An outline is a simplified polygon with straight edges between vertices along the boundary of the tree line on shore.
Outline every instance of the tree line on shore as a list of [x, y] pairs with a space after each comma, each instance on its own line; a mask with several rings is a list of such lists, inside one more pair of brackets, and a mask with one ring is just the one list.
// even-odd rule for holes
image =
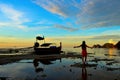
[[120, 49], [120, 42], [119, 40], [116, 44], [108, 43], [104, 43], [103, 45], [97, 44], [93, 45], [94, 48], [115, 48]]

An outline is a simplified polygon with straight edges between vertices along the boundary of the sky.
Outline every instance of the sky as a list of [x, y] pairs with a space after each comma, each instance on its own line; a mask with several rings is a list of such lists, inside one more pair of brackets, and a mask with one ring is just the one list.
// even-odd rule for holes
[[84, 39], [88, 45], [100, 44], [102, 45], [107, 42], [115, 44], [120, 40], [120, 0], [0, 0], [0, 47], [22, 47], [33, 46], [35, 39], [36, 36], [44, 36], [47, 43], [48, 42], [53, 42], [57, 43], [62, 42], [65, 48], [66, 47], [71, 47], [75, 45], [80, 45]]

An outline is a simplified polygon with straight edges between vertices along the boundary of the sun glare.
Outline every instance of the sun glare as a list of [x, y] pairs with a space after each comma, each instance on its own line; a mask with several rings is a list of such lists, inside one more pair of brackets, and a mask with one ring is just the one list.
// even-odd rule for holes
[[110, 43], [114, 44], [114, 43], [113, 39], [110, 39], [109, 42]]

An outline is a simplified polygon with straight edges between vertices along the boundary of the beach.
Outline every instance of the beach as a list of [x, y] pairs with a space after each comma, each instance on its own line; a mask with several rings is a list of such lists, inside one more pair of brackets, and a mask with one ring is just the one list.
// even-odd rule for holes
[[120, 0], [0, 0], [0, 80], [120, 80]]
[[100, 49], [88, 50], [88, 56], [87, 63], [84, 65], [82, 62], [80, 51], [80, 49], [76, 49], [70, 50], [72, 49], [67, 49], [63, 50], [64, 52], [60, 54], [44, 55], [37, 55], [33, 53], [31, 49], [27, 49], [29, 50], [23, 51], [25, 52], [19, 51], [22, 52], [21, 54], [17, 53], [18, 54], [13, 53], [8, 55], [6, 53], [5, 55], [1, 54], [0, 57], [0, 79], [2, 80], [3, 78], [6, 80], [68, 80], [96, 80], [100, 79], [105, 80], [109, 79], [110, 80], [119, 80], [120, 78], [120, 51], [115, 49], [112, 49], [110, 54], [110, 49]]

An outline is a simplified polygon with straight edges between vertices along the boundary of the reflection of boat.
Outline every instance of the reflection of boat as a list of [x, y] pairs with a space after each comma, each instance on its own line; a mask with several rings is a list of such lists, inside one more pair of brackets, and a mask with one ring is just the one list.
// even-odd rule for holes
[[44, 68], [39, 66], [39, 62], [43, 64], [44, 65], [49, 65], [53, 64], [52, 61], [55, 61], [59, 59], [61, 63], [61, 58], [54, 58], [52, 59], [34, 59], [33, 62], [34, 68], [35, 66], [35, 71], [38, 72], [43, 72], [44, 70]]
[[[45, 65], [49, 65], [54, 63], [51, 62], [58, 60], [60, 60], [61, 63], [61, 58], [55, 58], [51, 59], [34, 59], [33, 63], [34, 61], [34, 64], [39, 62]], [[38, 65], [37, 64], [37, 66], [38, 66]]]
[[36, 37], [36, 43], [35, 41], [34, 47], [35, 53], [38, 54], [59, 54], [61, 52], [62, 44], [60, 41], [60, 46], [57, 47], [55, 44], [56, 43], [45, 43], [45, 40], [43, 44], [39, 45], [39, 42], [38, 44], [37, 40], [44, 40], [46, 38], [38, 36]]

